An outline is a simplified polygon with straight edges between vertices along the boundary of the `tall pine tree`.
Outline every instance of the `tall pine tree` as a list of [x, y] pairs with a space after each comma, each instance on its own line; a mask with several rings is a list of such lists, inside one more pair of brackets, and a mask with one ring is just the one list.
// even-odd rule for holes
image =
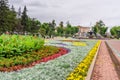
[[9, 9], [8, 4], [8, 0], [0, 0], [0, 32], [1, 34], [7, 32], [5, 31], [12, 32], [15, 26], [16, 17], [16, 13], [14, 8], [13, 5], [11, 9]]
[[9, 25], [8, 21], [9, 9], [8, 4], [8, 0], [0, 0], [0, 32], [2, 33], [7, 31]]
[[22, 13], [21, 19], [21, 23], [23, 27], [23, 31], [24, 33], [29, 30], [28, 25], [28, 18], [29, 20], [27, 13], [27, 9], [25, 5], [23, 12]]
[[21, 34], [23, 31], [23, 26], [21, 24], [21, 8], [20, 6], [16, 15], [17, 19], [16, 21], [16, 25], [14, 29], [14, 30], [17, 34]]
[[17, 14], [13, 5], [12, 5], [11, 9], [9, 13], [9, 18], [8, 19], [10, 23], [8, 24], [10, 24], [9, 29], [9, 31], [13, 32], [16, 24], [17, 24], [17, 19], [16, 18]]
[[18, 18], [21, 18], [21, 7], [19, 7], [17, 15]]

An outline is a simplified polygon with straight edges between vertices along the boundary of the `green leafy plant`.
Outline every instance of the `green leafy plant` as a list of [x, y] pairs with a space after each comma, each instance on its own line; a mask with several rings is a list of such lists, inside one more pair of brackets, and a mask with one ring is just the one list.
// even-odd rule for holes
[[1, 35], [0, 38], [0, 57], [11, 58], [9, 57], [19, 56], [25, 53], [26, 53], [39, 50], [44, 44], [44, 40], [40, 38], [31, 36], [27, 36], [15, 35]]
[[36, 52], [37, 51], [34, 51], [24, 54], [20, 56], [16, 56], [9, 58], [3, 58], [5, 57], [0, 58], [0, 71], [2, 67], [3, 68], [8, 68], [19, 65], [24, 66], [28, 65], [33, 62], [39, 60], [43, 59], [44, 58], [52, 55], [57, 53], [58, 51], [59, 53], [59, 48], [58, 47], [50, 46], [43, 46], [43, 47]]

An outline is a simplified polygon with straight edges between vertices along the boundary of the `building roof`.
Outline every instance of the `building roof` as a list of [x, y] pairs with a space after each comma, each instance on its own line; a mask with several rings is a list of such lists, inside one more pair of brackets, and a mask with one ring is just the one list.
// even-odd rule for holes
[[90, 27], [87, 27], [79, 26], [77, 27], [84, 28], [90, 29]]

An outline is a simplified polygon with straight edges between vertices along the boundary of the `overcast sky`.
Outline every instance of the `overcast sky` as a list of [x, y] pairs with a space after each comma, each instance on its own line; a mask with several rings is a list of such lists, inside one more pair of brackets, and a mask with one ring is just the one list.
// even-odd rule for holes
[[32, 17], [39, 19], [42, 22], [49, 22], [55, 19], [57, 24], [58, 23], [61, 21], [64, 21], [66, 25], [67, 20], [68, 21], [72, 24], [75, 25], [90, 26], [94, 25], [96, 21], [101, 20], [107, 25], [105, 26], [112, 27], [110, 26], [120, 25], [120, 0], [9, 0], [10, 4], [10, 5], [14, 5], [15, 9], [16, 7], [17, 12], [19, 7], [23, 8], [26, 4], [27, 7], [29, 16]]

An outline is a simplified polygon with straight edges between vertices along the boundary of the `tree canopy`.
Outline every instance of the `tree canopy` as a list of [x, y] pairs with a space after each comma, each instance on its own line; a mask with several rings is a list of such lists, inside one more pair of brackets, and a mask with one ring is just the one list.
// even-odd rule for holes
[[112, 36], [116, 37], [116, 38], [120, 36], [119, 31], [120, 33], [120, 26], [116, 26], [112, 27], [110, 31]]
[[[28, 9], [27, 11], [27, 6], [24, 6], [24, 8], [22, 12], [21, 9], [22, 11], [21, 6], [18, 10], [18, 11], [19, 12], [15, 11], [15, 9], [13, 5], [11, 6], [12, 7], [8, 6], [8, 0], [0, 0], [0, 32], [1, 34], [7, 32], [7, 31], [13, 34], [15, 33], [18, 34], [29, 34], [40, 33], [42, 37], [50, 36], [48, 37], [60, 36], [71, 37], [75, 34], [78, 33], [79, 28], [76, 26], [70, 25], [72, 24], [68, 21], [66, 24], [66, 26], [64, 26], [64, 22], [62, 20], [57, 27], [55, 20], [53, 20], [50, 22], [46, 22], [42, 23], [38, 20], [35, 18], [31, 18], [27, 13]], [[106, 31], [107, 31], [107, 28], [102, 20], [101, 20], [97, 22], [96, 23], [93, 27], [92, 29], [96, 35], [98, 33], [101, 34], [103, 36], [104, 36]], [[116, 28], [114, 30], [114, 27], [111, 31], [112, 34], [114, 35], [118, 34], [115, 32]]]
[[16, 16], [14, 12], [13, 11], [14, 8], [12, 6], [12, 10], [9, 9], [8, 4], [8, 0], [0, 0], [0, 32], [3, 33], [7, 31], [11, 32], [13, 29], [15, 22], [15, 18]]
[[106, 30], [107, 32], [108, 26], [107, 28], [102, 20], [101, 20], [97, 22], [96, 23], [92, 28], [92, 29], [96, 36], [98, 32], [98, 34], [101, 34], [101, 36], [105, 36]]

